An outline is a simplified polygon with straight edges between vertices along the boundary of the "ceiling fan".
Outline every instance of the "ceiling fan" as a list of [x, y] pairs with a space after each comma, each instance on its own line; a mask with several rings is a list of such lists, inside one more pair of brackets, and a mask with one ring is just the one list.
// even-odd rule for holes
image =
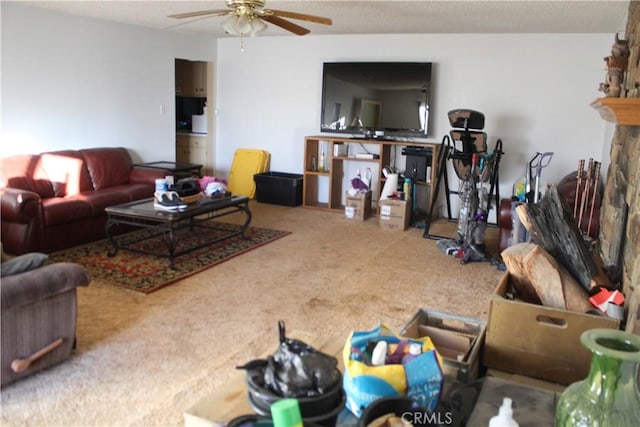
[[222, 23], [223, 27], [228, 34], [239, 36], [253, 36], [267, 27], [264, 21], [282, 28], [297, 35], [303, 35], [307, 34], [311, 31], [284, 18], [300, 20], [327, 25], [332, 25], [331, 19], [317, 16], [279, 10], [264, 9], [265, 0], [226, 0], [227, 6], [230, 10], [221, 9], [207, 10], [169, 15], [168, 18], [182, 19], [186, 18], [229, 15]]

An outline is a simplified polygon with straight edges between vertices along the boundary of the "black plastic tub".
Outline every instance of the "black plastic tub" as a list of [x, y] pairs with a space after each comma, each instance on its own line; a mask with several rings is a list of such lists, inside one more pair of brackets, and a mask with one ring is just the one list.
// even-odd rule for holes
[[258, 202], [289, 206], [298, 206], [302, 204], [303, 175], [283, 172], [267, 172], [254, 175], [254, 180], [256, 184], [256, 199]]
[[[319, 395], [311, 397], [295, 397], [298, 401], [303, 418], [311, 418], [332, 412], [335, 407], [340, 404], [343, 397], [342, 380], [342, 375], [339, 370], [336, 370], [338, 378], [334, 385]], [[276, 401], [283, 399], [284, 397], [275, 393], [265, 386], [264, 381], [264, 369], [259, 369], [247, 370], [246, 382], [250, 401], [255, 408], [261, 409], [263, 413], [269, 413], [270, 405]]]
[[[309, 416], [302, 412], [302, 404], [301, 409], [302, 420], [305, 427], [317, 426], [318, 427], [336, 427], [339, 414], [342, 412], [346, 404], [346, 395], [341, 387], [338, 390], [338, 395], [339, 399], [335, 406], [330, 408], [326, 407], [320, 414], [313, 416]], [[248, 396], [249, 403], [252, 409], [260, 416], [270, 417], [270, 407], [264, 407], [264, 402], [255, 402], [253, 393], [249, 393]]]

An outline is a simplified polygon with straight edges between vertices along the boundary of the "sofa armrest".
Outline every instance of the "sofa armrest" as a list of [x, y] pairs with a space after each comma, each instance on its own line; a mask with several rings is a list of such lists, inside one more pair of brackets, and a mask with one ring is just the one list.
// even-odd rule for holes
[[40, 216], [41, 208], [41, 197], [37, 194], [31, 191], [13, 188], [4, 188], [0, 194], [0, 210], [3, 221], [26, 223]]
[[139, 166], [134, 166], [131, 168], [129, 182], [133, 184], [146, 184], [155, 186], [155, 180], [164, 178], [168, 173], [166, 170], [154, 168], [150, 168]]
[[1, 306], [2, 310], [26, 305], [74, 289], [79, 286], [87, 286], [91, 280], [88, 272], [83, 266], [73, 263], [61, 262], [59, 263], [49, 264], [39, 268], [15, 275], [3, 277], [0, 283], [1, 293]]
[[16, 255], [41, 250], [41, 241], [43, 222], [43, 210], [41, 197], [37, 194], [30, 191], [13, 188], [6, 188], [0, 191], [0, 207], [1, 237], [4, 250], [9, 253]]

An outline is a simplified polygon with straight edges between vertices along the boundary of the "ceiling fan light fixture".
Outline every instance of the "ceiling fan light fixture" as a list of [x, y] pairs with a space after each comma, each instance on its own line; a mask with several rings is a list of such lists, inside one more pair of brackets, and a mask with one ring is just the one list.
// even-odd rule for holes
[[236, 30], [239, 35], [244, 36], [250, 33], [252, 28], [251, 25], [251, 19], [246, 15], [242, 15], [237, 18], [236, 23]]
[[228, 18], [223, 21], [222, 25], [226, 32], [231, 35], [244, 37], [248, 35], [255, 36], [258, 32], [263, 31], [268, 26], [261, 20], [256, 12], [255, 7], [264, 5], [264, 1], [248, 0], [232, 0], [227, 2], [230, 7], [235, 7], [234, 12], [230, 14]]
[[171, 15], [167, 17], [178, 19], [192, 18], [203, 19], [209, 16], [226, 16], [222, 23], [222, 27], [227, 34], [240, 37], [253, 36], [267, 28], [269, 23], [299, 36], [308, 34], [310, 30], [290, 21], [290, 19], [307, 21], [325, 25], [332, 25], [331, 19], [319, 16], [280, 10], [264, 9], [265, 0], [226, 0], [227, 6], [232, 10], [217, 9], [180, 13]]
[[236, 31], [236, 25], [237, 17], [234, 15], [230, 15], [225, 19], [223, 20], [222, 25], [222, 26], [226, 33], [233, 35], [239, 35]]
[[243, 15], [238, 16], [238, 15], [233, 14], [223, 21], [222, 25], [226, 33], [236, 36], [244, 36], [250, 33], [252, 28], [251, 23], [249, 18]]
[[254, 17], [251, 21], [251, 27], [250, 36], [254, 36], [258, 33], [265, 30], [267, 26], [260, 18], [256, 17]]

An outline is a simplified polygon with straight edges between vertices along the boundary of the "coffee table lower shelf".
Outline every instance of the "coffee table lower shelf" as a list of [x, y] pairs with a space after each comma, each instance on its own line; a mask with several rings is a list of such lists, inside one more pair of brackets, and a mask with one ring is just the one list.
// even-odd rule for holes
[[[154, 208], [153, 198], [109, 207], [105, 209], [108, 216], [105, 231], [108, 240], [112, 247], [107, 255], [115, 256], [120, 249], [161, 257], [168, 258], [170, 268], [175, 269], [175, 258], [213, 244], [239, 235], [243, 236], [251, 221], [251, 212], [249, 208], [249, 199], [244, 196], [236, 196], [206, 203], [189, 205], [186, 209], [178, 211], [165, 211]], [[187, 228], [195, 234], [199, 228], [212, 229], [226, 232], [221, 235], [216, 233], [216, 237], [178, 250], [178, 239], [177, 232]], [[113, 226], [122, 225], [151, 230], [139, 238], [128, 241], [118, 240], [112, 232]], [[209, 225], [207, 221], [229, 215], [242, 212], [245, 216], [245, 220], [239, 229]], [[158, 236], [165, 236], [162, 240], [164, 244], [152, 250], [134, 246], [135, 244]]]

